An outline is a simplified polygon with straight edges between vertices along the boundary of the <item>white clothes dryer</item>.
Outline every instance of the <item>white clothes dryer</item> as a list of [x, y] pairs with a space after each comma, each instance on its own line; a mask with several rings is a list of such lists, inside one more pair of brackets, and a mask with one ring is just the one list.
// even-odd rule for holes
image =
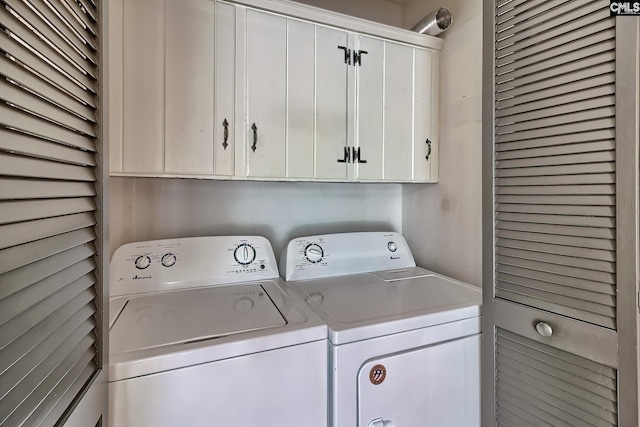
[[298, 238], [289, 242], [280, 259], [280, 270], [289, 287], [299, 293], [329, 326], [329, 389], [330, 425], [336, 427], [415, 427], [419, 426], [476, 427], [480, 426], [480, 322], [481, 292], [478, 288], [418, 267], [404, 238], [398, 233], [369, 232], [320, 235]]
[[127, 244], [117, 250], [111, 261], [109, 396], [110, 424], [115, 427], [241, 426], [305, 426], [326, 427], [327, 423], [327, 327], [300, 299], [284, 291], [270, 243], [265, 238], [253, 236], [216, 236], [151, 241]]

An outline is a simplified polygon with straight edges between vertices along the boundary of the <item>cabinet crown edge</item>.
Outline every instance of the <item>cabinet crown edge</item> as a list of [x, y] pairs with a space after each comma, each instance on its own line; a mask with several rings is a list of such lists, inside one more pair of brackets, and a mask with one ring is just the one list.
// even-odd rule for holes
[[380, 37], [437, 51], [442, 50], [443, 40], [437, 37], [421, 34], [413, 31], [352, 16], [288, 0], [218, 0], [220, 1], [262, 10], [266, 12], [272, 12], [321, 24], [327, 25], [376, 37]]

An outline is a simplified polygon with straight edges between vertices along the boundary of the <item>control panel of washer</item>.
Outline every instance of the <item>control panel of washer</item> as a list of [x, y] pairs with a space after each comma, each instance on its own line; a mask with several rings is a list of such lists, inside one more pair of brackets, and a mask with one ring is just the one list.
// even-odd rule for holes
[[258, 280], [278, 278], [277, 264], [269, 241], [261, 236], [209, 236], [200, 237], [159, 240], [131, 243], [121, 246], [113, 255], [110, 266], [111, 284], [110, 296], [114, 296], [156, 291]]
[[285, 280], [303, 280], [350, 274], [415, 267], [415, 262], [404, 237], [398, 233], [390, 232], [359, 232], [309, 236], [292, 239], [285, 248], [280, 259], [280, 271]]

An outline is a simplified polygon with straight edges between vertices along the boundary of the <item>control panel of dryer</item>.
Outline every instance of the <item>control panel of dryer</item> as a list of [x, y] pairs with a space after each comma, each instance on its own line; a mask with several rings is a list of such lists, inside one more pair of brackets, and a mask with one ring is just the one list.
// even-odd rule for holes
[[110, 297], [155, 291], [180, 289], [202, 286], [278, 278], [277, 264], [269, 241], [261, 236], [208, 236], [139, 242], [123, 245], [113, 255], [110, 266], [111, 286]]
[[384, 270], [401, 269], [415, 267], [415, 262], [404, 237], [400, 233], [390, 232], [357, 232], [300, 237], [290, 241], [282, 254], [280, 261], [280, 271], [284, 278], [290, 281], [311, 279]]

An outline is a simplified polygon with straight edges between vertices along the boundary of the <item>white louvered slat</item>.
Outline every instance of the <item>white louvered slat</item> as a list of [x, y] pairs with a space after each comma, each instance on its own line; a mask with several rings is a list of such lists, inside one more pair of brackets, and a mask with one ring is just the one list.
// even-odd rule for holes
[[72, 198], [68, 199], [50, 199], [38, 200], [16, 201], [7, 202], [3, 203], [3, 209], [0, 213], [0, 225], [16, 222], [29, 220], [40, 219], [65, 215], [76, 213], [88, 212], [96, 210], [95, 201], [89, 198]]
[[30, 242], [44, 238], [95, 225], [95, 217], [90, 213], [85, 212], [57, 217], [17, 223], [0, 226], [0, 248], [5, 248]]
[[502, 39], [496, 42], [496, 48], [498, 51], [515, 43], [520, 42], [525, 47], [541, 42], [592, 24], [600, 22], [609, 16], [609, 11], [602, 7], [601, 4], [593, 3], [584, 7], [579, 7], [567, 13], [558, 15], [542, 23], [537, 26]]
[[60, 69], [52, 66], [42, 57], [35, 54], [29, 49], [21, 44], [7, 33], [0, 31], [0, 48], [7, 52], [12, 60], [19, 62], [23, 66], [31, 70], [41, 78], [50, 84], [65, 91], [79, 101], [96, 109], [94, 95], [85, 91], [84, 88], [68, 78], [62, 73]]
[[96, 378], [102, 366], [102, 313], [97, 304], [102, 305], [103, 275], [99, 274], [98, 264], [103, 265], [102, 231], [96, 232], [102, 213], [96, 197], [100, 189], [104, 190], [97, 167], [96, 151], [102, 147], [98, 122], [101, 117], [98, 80], [99, 60], [97, 33], [97, 10], [94, 2], [25, 0], [5, 0], [0, 11], [0, 424], [10, 426], [53, 426], [58, 424], [92, 378]]
[[0, 250], [0, 275], [7, 272], [60, 253], [82, 244], [88, 244], [96, 239], [96, 235], [93, 229], [83, 228], [72, 232], [59, 235], [21, 245], [16, 247]]
[[96, 77], [92, 69], [96, 64], [95, 58], [89, 62], [87, 56], [83, 51], [73, 44], [69, 38], [55, 28], [52, 24], [45, 20], [40, 19], [39, 15], [31, 8], [21, 0], [4, 0], [10, 9], [19, 16], [21, 20], [27, 22], [40, 34], [43, 39], [47, 40], [47, 44], [51, 46], [58, 51], [71, 63], [85, 74], [91, 76], [94, 80]]
[[67, 163], [86, 166], [95, 166], [95, 158], [92, 152], [78, 150], [71, 147], [22, 133], [13, 131], [0, 127], [0, 151], [25, 155], [36, 158], [67, 162]]
[[[59, 34], [85, 58], [93, 64], [97, 66], [97, 59], [96, 48], [93, 36], [83, 36], [83, 28], [79, 25], [75, 27], [57, 14], [54, 11], [50, 6], [43, 2], [31, 2], [27, 5], [37, 14], [43, 17], [43, 20]], [[66, 29], [69, 31], [62, 31], [58, 28]]]
[[61, 271], [84, 260], [91, 258], [95, 255], [95, 248], [90, 244], [82, 244], [41, 260], [36, 261], [25, 266], [0, 275], [0, 298], [5, 298], [36, 283], [56, 274]]
[[0, 100], [0, 124], [26, 133], [44, 137], [69, 145], [91, 151], [95, 151], [95, 146], [91, 138], [77, 133], [69, 129], [60, 126], [50, 120], [44, 120], [38, 116], [16, 107], [5, 103]]
[[1, 87], [0, 92], [0, 99], [23, 110], [28, 111], [33, 114], [40, 117], [46, 117], [52, 122], [56, 124], [72, 131], [93, 137], [95, 136], [94, 124], [83, 119], [45, 98], [39, 96], [30, 91], [29, 88], [19, 86], [16, 84], [8, 84]]
[[85, 120], [95, 123], [95, 110], [76, 100], [70, 96], [64, 91], [52, 86], [42, 79], [36, 74], [18, 64], [4, 55], [0, 59], [0, 74], [15, 82], [20, 86], [24, 87], [41, 98], [47, 99], [53, 104], [63, 108], [67, 108], [72, 113]]
[[[0, 152], [0, 169], [2, 169], [6, 176], [39, 178], [56, 179], [67, 179], [71, 181], [95, 181], [95, 176], [91, 169], [81, 166], [62, 163], [44, 159], [37, 159], [30, 157], [8, 154]], [[34, 170], [38, 173], [30, 172]]]
[[564, 425], [617, 426], [617, 384], [616, 371], [606, 366], [509, 332], [498, 328], [495, 351], [496, 360], [497, 418], [503, 415], [506, 420], [513, 420], [515, 414], [528, 420], [536, 425]]
[[61, 72], [68, 78], [89, 92], [96, 94], [95, 79], [85, 73], [81, 67], [72, 61], [61, 52], [52, 47], [42, 37], [39, 33], [34, 32], [35, 28], [29, 26], [25, 21], [21, 21], [18, 16], [12, 14], [8, 14], [9, 19], [0, 19], [0, 25], [7, 28], [12, 37], [25, 46], [30, 50], [43, 58], [50, 64]]

